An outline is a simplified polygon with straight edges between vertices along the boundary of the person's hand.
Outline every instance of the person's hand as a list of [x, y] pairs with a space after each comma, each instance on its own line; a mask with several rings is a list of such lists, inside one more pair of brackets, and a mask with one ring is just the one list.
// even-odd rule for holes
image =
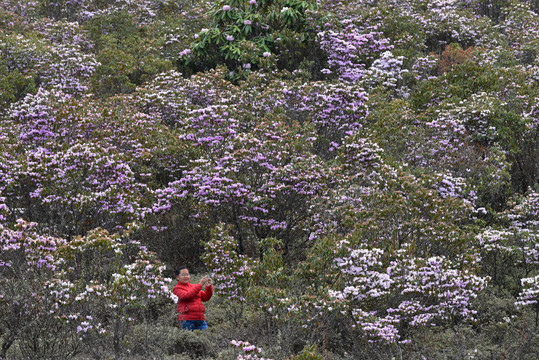
[[206, 286], [212, 286], [212, 279], [210, 278], [208, 278], [208, 282], [207, 280]]
[[209, 276], [204, 276], [200, 281], [199, 283], [204, 287], [205, 285], [208, 281], [208, 280], [212, 281], [207, 277]]

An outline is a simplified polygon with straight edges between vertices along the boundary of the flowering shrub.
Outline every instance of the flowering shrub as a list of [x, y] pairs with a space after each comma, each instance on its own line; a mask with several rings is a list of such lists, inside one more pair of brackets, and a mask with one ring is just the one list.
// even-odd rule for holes
[[241, 341], [233, 340], [229, 342], [231, 346], [240, 350], [240, 355], [239, 353], [236, 359], [239, 360], [253, 360], [257, 359], [262, 360], [273, 360], [269, 358], [259, 357], [259, 355], [262, 351], [262, 349], [255, 346], [246, 341]]
[[224, 298], [228, 302], [246, 302], [245, 295], [249, 287], [249, 280], [253, 273], [251, 269], [254, 264], [253, 260], [242, 254], [238, 253], [238, 246], [237, 241], [233, 237], [229, 235], [227, 229], [224, 228], [224, 224], [220, 224], [212, 230], [212, 239], [208, 242], [204, 244], [205, 252], [202, 258], [208, 269], [212, 272], [212, 277], [219, 291], [220, 296]]
[[[457, 318], [473, 320], [475, 312], [470, 302], [486, 285], [486, 279], [477, 276], [471, 272], [454, 268], [448, 260], [442, 257], [433, 257], [426, 259], [410, 257], [406, 248], [399, 250], [394, 254], [395, 258], [383, 259], [387, 256], [382, 249], [359, 248], [351, 250], [348, 257], [337, 258], [336, 263], [346, 278], [343, 291], [332, 292], [332, 295], [343, 301], [349, 301], [358, 327], [375, 340], [389, 342], [404, 340], [403, 335], [399, 331], [399, 327], [412, 328], [419, 326], [436, 326], [437, 322]], [[391, 301], [387, 297], [399, 292], [403, 297], [399, 302]], [[380, 303], [394, 304], [393, 306], [380, 311], [378, 307]]]
[[336, 72], [344, 81], [357, 82], [365, 77], [365, 67], [371, 64], [374, 59], [380, 54], [392, 48], [389, 39], [383, 38], [381, 33], [376, 32], [364, 33], [354, 24], [348, 20], [345, 27], [341, 30], [328, 28], [318, 34], [320, 45], [328, 54], [328, 64], [330, 68], [322, 71], [326, 73]]
[[55, 89], [47, 90], [41, 87], [36, 94], [29, 94], [19, 102], [13, 105], [10, 110], [10, 117], [18, 126], [20, 132], [19, 136], [21, 141], [26, 143], [44, 146], [47, 142], [73, 137], [73, 119], [63, 119], [58, 116], [60, 104], [73, 103], [74, 99], [70, 95]]
[[[3, 128], [11, 139], [18, 138], [20, 147], [6, 151], [2, 171], [2, 196], [7, 207], [3, 209], [3, 216], [11, 215], [12, 219], [18, 216], [21, 207], [33, 208], [33, 219], [56, 233], [66, 237], [83, 233], [107, 218], [101, 225], [111, 230], [123, 228], [126, 223], [141, 220], [146, 210], [146, 201], [151, 199], [152, 193], [150, 188], [179, 174], [190, 153], [175, 135], [162, 131], [167, 128], [158, 123], [156, 118], [140, 113], [131, 105], [126, 105], [117, 110], [111, 109], [107, 104], [90, 97], [78, 99], [59, 91], [40, 88], [36, 95], [29, 95], [12, 107], [9, 120], [3, 121]], [[24, 157], [17, 156], [22, 151], [26, 153]], [[94, 139], [93, 144], [83, 139]], [[167, 146], [160, 146], [163, 141]]]
[[[206, 155], [191, 163], [191, 168], [183, 172], [183, 176], [180, 180], [169, 183], [167, 188], [156, 191], [158, 199], [153, 208], [154, 214], [165, 214], [175, 212], [186, 205], [178, 205], [193, 201], [199, 205], [197, 213], [192, 212], [188, 217], [197, 223], [208, 216], [234, 225], [251, 234], [246, 239], [245, 244], [240, 244], [240, 250], [256, 244], [257, 240], [272, 236], [282, 239], [288, 246], [305, 237], [305, 227], [309, 217], [309, 201], [324, 192], [331, 180], [331, 170], [317, 157], [307, 152], [311, 145], [312, 133], [308, 129], [298, 136], [285, 123], [271, 122], [271, 118], [266, 122], [262, 122], [249, 133], [241, 132], [241, 120], [236, 131], [235, 121], [217, 123], [215, 129], [219, 139], [212, 148], [207, 145], [200, 146]], [[203, 131], [214, 131], [206, 126]], [[196, 137], [190, 137], [189, 141], [196, 140]]]
[[54, 21], [50, 19], [40, 19], [40, 21], [36, 21], [33, 25], [35, 30], [42, 35], [53, 44], [58, 45], [65, 45], [67, 44], [75, 48], [79, 48], [82, 52], [87, 54], [93, 49], [94, 45], [89, 37], [88, 31], [78, 22], [70, 22], [65, 20], [59, 21]]
[[431, 79], [434, 78], [434, 71], [437, 65], [437, 59], [430, 55], [423, 57], [418, 57], [415, 62], [412, 68], [412, 72], [415, 76], [418, 81]]
[[516, 303], [514, 303], [518, 306], [525, 306], [534, 305], [537, 307], [539, 291], [538, 280], [538, 276], [530, 278], [524, 278], [521, 280], [522, 286], [522, 290], [519, 295]]
[[[515, 277], [519, 278], [525, 275], [539, 264], [537, 236], [537, 233], [528, 229], [517, 229], [507, 229], [501, 230], [487, 229], [477, 236], [483, 255], [483, 270], [490, 275], [494, 282], [499, 283], [503, 283], [508, 279], [501, 275], [505, 273], [515, 272]], [[509, 287], [519, 286], [513, 283], [505, 285]], [[509, 268], [506, 264], [510, 264]]]
[[[54, 299], [43, 284], [54, 275], [55, 271], [59, 271], [61, 261], [55, 256], [57, 251], [66, 244], [66, 240], [47, 236], [42, 236], [35, 232], [35, 225], [19, 220], [14, 230], [1, 226], [0, 231], [0, 283], [2, 287], [0, 294], [0, 313], [2, 320], [0, 327], [2, 349], [0, 355], [4, 358], [8, 349], [17, 341], [21, 342], [21, 350], [25, 356], [31, 357], [35, 355], [55, 357], [67, 356], [77, 348], [71, 344], [67, 344], [62, 348], [57, 346], [59, 339], [54, 335], [48, 336], [45, 330], [52, 329], [61, 337], [69, 338], [70, 327], [63, 324], [55, 318], [56, 310]], [[39, 332], [45, 332], [44, 336], [39, 336]]]
[[[161, 275], [164, 269], [151, 253], [134, 241], [122, 241], [118, 235], [111, 236], [105, 231], [94, 231], [84, 238], [78, 238], [68, 243], [64, 239], [42, 236], [35, 232], [35, 224], [19, 221], [16, 230], [2, 228], [0, 237], [2, 249], [0, 268], [2, 275], [2, 290], [0, 294], [0, 312], [2, 316], [2, 357], [15, 341], [19, 341], [22, 352], [28, 356], [68, 356], [76, 352], [80, 341], [89, 345], [96, 356], [109, 345], [117, 351], [121, 352], [121, 339], [128, 333], [131, 322], [144, 320], [149, 310], [169, 293], [168, 280]], [[52, 328], [61, 336], [45, 334]]]
[[[110, 235], [105, 231], [94, 231], [83, 238], [79, 238], [72, 241], [60, 251], [60, 256], [63, 260], [64, 273], [59, 278], [64, 281], [58, 293], [57, 302], [62, 303], [69, 302], [71, 312], [64, 312], [62, 315], [65, 320], [69, 319], [77, 325], [76, 331], [78, 337], [98, 354], [104, 344], [111, 343], [116, 351], [120, 351], [120, 341], [128, 333], [132, 323], [136, 321], [144, 321], [157, 303], [168, 297], [169, 291], [168, 285], [172, 281], [163, 277], [164, 268], [146, 248], [133, 241], [122, 241], [118, 236]], [[52, 283], [48, 286], [56, 290], [59, 283]], [[89, 270], [80, 273], [81, 267]]]
[[48, 87], [54, 87], [67, 93], [80, 95], [88, 90], [88, 86], [89, 80], [99, 64], [93, 54], [89, 54], [82, 52], [79, 45], [54, 44], [50, 44], [46, 41], [33, 38], [26, 38], [22, 35], [10, 36], [2, 36], [0, 47], [5, 55], [8, 69], [23, 71], [27, 74], [39, 76], [44, 85]]
[[536, 12], [532, 11], [528, 2], [513, 2], [502, 10], [504, 20], [501, 24], [505, 32], [508, 36], [508, 44], [512, 51], [521, 62], [528, 63], [533, 60], [535, 52], [534, 48], [538, 38], [534, 35], [538, 33]]
[[539, 194], [534, 191], [530, 191], [526, 196], [522, 198], [514, 205], [513, 209], [506, 214], [506, 217], [512, 222], [513, 226], [519, 228], [528, 229], [532, 229], [537, 230], [537, 214], [539, 210]]
[[288, 116], [294, 120], [303, 123], [312, 123], [316, 130], [315, 153], [325, 158], [334, 156], [336, 150], [341, 144], [344, 137], [362, 128], [364, 119], [368, 112], [367, 102], [368, 96], [364, 89], [356, 84], [349, 84], [340, 82], [328, 84], [328, 83], [315, 82], [310, 84], [293, 85], [282, 90], [284, 97], [277, 100], [277, 105], [281, 105]]
[[[186, 79], [178, 71], [172, 71], [160, 74], [144, 87], [139, 89], [137, 95], [139, 106], [144, 112], [159, 115], [162, 122], [172, 127], [179, 126], [188, 115], [197, 110], [201, 110], [213, 106], [222, 106], [226, 105], [230, 107], [234, 105], [229, 98], [232, 94], [229, 84], [224, 81], [225, 71], [221, 68], [207, 73], [198, 74]], [[228, 98], [225, 94], [229, 94]]]
[[114, 0], [97, 1], [93, 0], [77, 0], [73, 1], [59, 0], [39, 0], [38, 4], [39, 11], [46, 16], [59, 20], [66, 19], [73, 21], [84, 21], [108, 13], [126, 10], [132, 16], [140, 18], [141, 22], [144, 22], [155, 17], [159, 7], [169, 2], [163, 1], [139, 0], [131, 2], [118, 1]]
[[367, 89], [381, 85], [390, 88], [395, 88], [398, 82], [403, 79], [402, 74], [407, 73], [409, 70], [402, 69], [404, 56], [402, 56], [395, 58], [391, 52], [387, 51], [381, 54], [380, 58], [376, 59], [365, 73], [365, 78], [362, 82]]
[[113, 230], [121, 229], [126, 223], [140, 219], [141, 213], [139, 206], [143, 190], [134, 180], [133, 174], [129, 167], [113, 154], [98, 146], [82, 143], [70, 147], [64, 152], [49, 154], [41, 149], [27, 154], [29, 158], [21, 175], [30, 186], [22, 191], [30, 191], [29, 195], [42, 209], [40, 215], [54, 219], [59, 216], [64, 221], [57, 224], [65, 228], [51, 228], [50, 231], [72, 235], [80, 232], [84, 233], [99, 223]]

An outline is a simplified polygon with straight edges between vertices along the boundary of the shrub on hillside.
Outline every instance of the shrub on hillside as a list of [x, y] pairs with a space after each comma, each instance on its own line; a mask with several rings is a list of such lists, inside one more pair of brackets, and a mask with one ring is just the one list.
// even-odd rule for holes
[[[277, 66], [282, 69], [295, 70], [302, 61], [316, 51], [314, 40], [314, 28], [309, 13], [317, 8], [317, 3], [310, 1], [285, 0], [287, 1], [261, 0], [239, 1], [233, 0], [216, 2], [211, 11], [211, 20], [210, 27], [202, 30], [196, 35], [194, 41], [188, 48], [181, 52], [178, 61], [180, 69], [186, 69], [188, 73], [203, 71], [213, 68], [220, 64], [225, 64], [231, 72], [231, 79], [243, 78], [245, 73], [258, 69], [272, 69]], [[315, 62], [321, 59], [314, 58]]]
[[112, 353], [117, 356], [124, 352], [124, 337], [132, 331], [133, 324], [149, 321], [161, 311], [160, 305], [169, 294], [168, 280], [162, 277], [163, 268], [152, 253], [138, 243], [117, 235], [111, 235], [102, 230], [95, 230], [83, 238], [78, 238], [68, 242], [62, 239], [39, 235], [35, 230], [35, 225], [19, 220], [16, 231], [1, 227], [0, 239], [3, 250], [0, 261], [2, 289], [0, 293], [0, 311], [3, 320], [0, 326], [2, 346], [2, 357], [9, 356], [9, 349], [15, 344], [24, 357], [41, 358], [60, 358], [71, 357], [82, 352], [98, 357], [107, 356]]

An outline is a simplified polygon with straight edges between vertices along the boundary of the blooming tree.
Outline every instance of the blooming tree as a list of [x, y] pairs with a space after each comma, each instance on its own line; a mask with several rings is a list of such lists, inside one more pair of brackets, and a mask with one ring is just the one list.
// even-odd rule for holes
[[0, 268], [2, 275], [2, 290], [0, 294], [0, 310], [2, 320], [2, 357], [14, 342], [18, 341], [25, 356], [35, 356], [68, 357], [80, 351], [81, 345], [88, 345], [97, 356], [110, 345], [117, 352], [121, 351], [121, 342], [134, 321], [144, 321], [147, 313], [156, 304], [168, 297], [170, 280], [163, 277], [164, 268], [149, 251], [138, 243], [100, 230], [93, 231], [84, 238], [78, 238], [69, 242], [63, 239], [39, 235], [35, 230], [37, 225], [20, 220], [15, 231], [2, 227], [0, 237], [2, 249]]
[[[343, 290], [332, 291], [331, 295], [342, 301], [350, 302], [352, 314], [358, 328], [374, 341], [391, 342], [405, 341], [407, 334], [401, 332], [406, 328], [411, 332], [414, 327], [427, 326], [435, 326], [441, 321], [454, 321], [458, 319], [474, 320], [475, 311], [471, 302], [487, 284], [487, 279], [478, 276], [466, 269], [460, 270], [454, 267], [449, 260], [443, 257], [417, 258], [409, 255], [409, 249], [403, 248], [390, 256], [380, 249], [357, 248], [349, 251], [348, 256], [336, 259], [336, 264], [345, 277]], [[348, 246], [345, 242], [341, 246]]]

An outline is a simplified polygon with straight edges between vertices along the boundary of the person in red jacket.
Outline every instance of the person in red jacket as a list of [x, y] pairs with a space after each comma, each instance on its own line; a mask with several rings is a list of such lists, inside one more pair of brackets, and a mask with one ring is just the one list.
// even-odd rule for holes
[[[205, 318], [205, 308], [201, 301], [207, 301], [211, 298], [213, 291], [212, 280], [206, 276], [202, 278], [198, 284], [192, 284], [189, 282], [190, 278], [189, 269], [185, 266], [180, 266], [176, 271], [176, 277], [178, 282], [173, 289], [173, 294], [178, 297], [177, 308], [179, 314], [178, 319], [180, 328], [191, 330], [204, 330], [208, 328]], [[205, 285], [205, 291], [201, 290]]]

